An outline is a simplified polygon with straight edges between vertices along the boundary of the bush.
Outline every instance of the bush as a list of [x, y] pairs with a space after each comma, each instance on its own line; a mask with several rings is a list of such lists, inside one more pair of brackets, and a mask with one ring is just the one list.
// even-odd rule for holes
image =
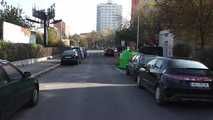
[[60, 36], [57, 31], [53, 28], [49, 28], [48, 31], [48, 46], [60, 46], [61, 44]]
[[38, 58], [47, 56], [51, 56], [59, 54], [63, 51], [62, 50], [61, 48], [51, 47], [46, 48], [41, 45], [33, 44], [14, 44], [10, 43], [0, 42], [0, 59], [5, 59], [10, 61], [25, 60], [23, 59]]
[[44, 44], [43, 34], [41, 33], [36, 33], [36, 43], [41, 45], [45, 45]]
[[174, 57], [184, 57], [185, 58], [193, 56], [192, 55], [192, 47], [189, 45], [181, 43], [182, 44], [176, 44], [173, 49], [173, 53]]

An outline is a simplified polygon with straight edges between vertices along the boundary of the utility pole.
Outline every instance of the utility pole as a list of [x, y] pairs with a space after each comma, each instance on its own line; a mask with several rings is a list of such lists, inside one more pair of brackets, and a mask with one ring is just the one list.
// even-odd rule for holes
[[38, 21], [27, 18], [25, 19], [27, 20], [34, 23], [43, 24], [44, 28], [44, 46], [47, 47], [48, 45], [48, 30], [49, 24], [55, 24], [62, 21], [63, 20], [54, 20], [55, 16], [55, 5], [54, 3], [51, 7], [46, 10], [45, 9], [41, 10], [36, 10], [34, 7], [32, 11], [33, 17], [40, 19], [40, 21]]
[[137, 25], [137, 51], [139, 51], [139, 47], [140, 33], [140, 16], [138, 14]]
[[44, 43], [46, 47], [48, 44], [48, 30], [47, 19], [44, 19], [44, 36], [43, 34], [44, 38]]

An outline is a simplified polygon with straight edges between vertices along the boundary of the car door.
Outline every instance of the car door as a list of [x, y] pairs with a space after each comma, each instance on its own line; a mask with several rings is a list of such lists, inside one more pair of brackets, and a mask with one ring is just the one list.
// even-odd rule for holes
[[133, 56], [128, 65], [128, 69], [131, 76], [133, 73], [134, 62], [136, 61], [136, 59], [137, 55], [136, 55], [134, 56]]
[[28, 78], [24, 78], [23, 73], [14, 66], [10, 64], [7, 64], [3, 66], [3, 68], [5, 71], [9, 79], [9, 83], [8, 83], [12, 88], [14, 93], [12, 94], [15, 94], [14, 99], [14, 107], [18, 109], [19, 108], [23, 106], [27, 101], [29, 101], [31, 95], [33, 90], [33, 82], [29, 80], [25, 80]]
[[164, 64], [165, 63], [163, 59], [158, 59], [154, 65], [152, 70], [150, 72], [150, 86], [152, 90], [155, 90], [156, 85], [159, 83], [162, 71]]
[[145, 68], [143, 72], [142, 71], [142, 76], [141, 77], [143, 81], [144, 85], [147, 89], [151, 89], [151, 86], [152, 82], [151, 84], [153, 77], [152, 76], [152, 72], [154, 72], [154, 67], [156, 63], [157, 59], [153, 59], [155, 60], [152, 60], [145, 65]]
[[133, 75], [136, 75], [139, 68], [140, 56], [141, 55], [137, 55], [133, 64]]
[[139, 68], [144, 67], [145, 63], [146, 65], [145, 60], [145, 56], [144, 55], [140, 55], [139, 61], [138, 62], [138, 66], [137, 67]]
[[15, 95], [13, 90], [11, 86], [8, 83], [8, 78], [6, 74], [3, 70], [4, 69], [0, 68], [0, 112], [1, 116], [2, 114], [7, 116], [12, 110], [13, 109], [14, 101], [13, 103], [14, 97]]

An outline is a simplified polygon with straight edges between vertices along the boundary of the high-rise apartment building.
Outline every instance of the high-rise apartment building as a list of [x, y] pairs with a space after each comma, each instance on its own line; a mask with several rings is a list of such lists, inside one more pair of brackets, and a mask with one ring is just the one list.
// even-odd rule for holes
[[97, 6], [97, 31], [99, 32], [103, 32], [107, 30], [112, 30], [114, 31], [118, 29], [122, 23], [122, 6], [115, 3], [113, 3], [110, 1], [106, 2], [108, 3], [102, 3]]

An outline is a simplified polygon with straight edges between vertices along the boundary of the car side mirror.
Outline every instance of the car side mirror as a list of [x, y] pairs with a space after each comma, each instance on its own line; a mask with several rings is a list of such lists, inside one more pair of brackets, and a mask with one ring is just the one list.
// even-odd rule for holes
[[147, 72], [151, 72], [150, 71], [151, 66], [149, 65], [145, 65], [144, 67]]
[[27, 78], [31, 77], [32, 73], [31, 75], [31, 72], [24, 72], [24, 77]]

